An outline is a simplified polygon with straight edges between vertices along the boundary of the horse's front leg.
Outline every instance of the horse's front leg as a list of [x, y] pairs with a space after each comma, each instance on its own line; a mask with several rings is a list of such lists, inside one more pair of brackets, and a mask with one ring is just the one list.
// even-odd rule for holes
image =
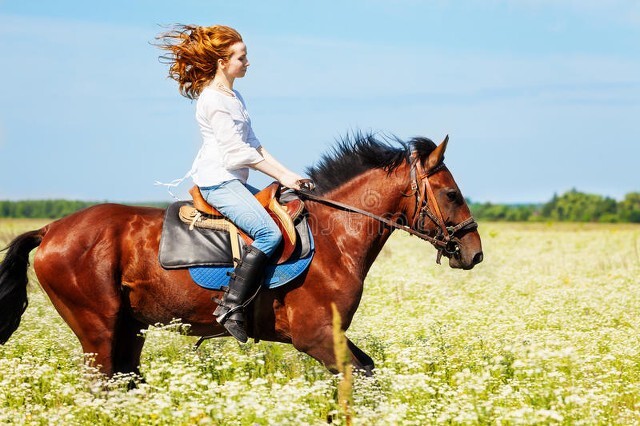
[[354, 367], [358, 370], [363, 372], [367, 377], [373, 377], [374, 362], [372, 358], [358, 347], [349, 339], [347, 339], [348, 348], [350, 349], [352, 357], [352, 363]]
[[[335, 350], [335, 340], [332, 324], [327, 324], [319, 327], [297, 327], [292, 334], [292, 343], [296, 349], [307, 354], [320, 362], [330, 371], [335, 374], [338, 373]], [[367, 376], [373, 376], [374, 362], [371, 357], [354, 344], [351, 340], [347, 339], [347, 348], [353, 367]]]

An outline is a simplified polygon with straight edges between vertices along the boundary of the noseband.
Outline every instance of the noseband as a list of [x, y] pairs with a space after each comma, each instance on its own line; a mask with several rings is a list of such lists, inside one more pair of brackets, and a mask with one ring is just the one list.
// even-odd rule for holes
[[[443, 252], [448, 256], [455, 256], [459, 254], [460, 249], [459, 245], [460, 241], [456, 234], [463, 233], [477, 228], [478, 224], [472, 216], [456, 225], [448, 226], [443, 216], [437, 199], [428, 178], [446, 167], [442, 161], [429, 170], [425, 171], [419, 158], [418, 152], [414, 150], [411, 154], [411, 168], [410, 172], [411, 186], [411, 192], [403, 195], [408, 196], [415, 195], [415, 211], [414, 216], [410, 222], [412, 229], [431, 237], [428, 241], [432, 243], [438, 251], [436, 261], [439, 265]], [[424, 226], [427, 217], [436, 225], [435, 235], [431, 236]], [[433, 212], [428, 206], [433, 205]]]
[[[460, 241], [456, 234], [460, 234], [477, 228], [477, 223], [472, 216], [456, 225], [448, 226], [442, 215], [439, 205], [428, 178], [446, 167], [442, 162], [426, 172], [422, 166], [418, 153], [414, 150], [411, 154], [410, 160], [411, 164], [410, 177], [410, 192], [402, 195], [407, 196], [415, 195], [415, 212], [413, 217], [409, 222], [410, 226], [397, 223], [386, 218], [343, 203], [318, 196], [306, 189], [296, 191], [301, 198], [316, 201], [339, 209], [356, 213], [372, 218], [393, 228], [401, 230], [431, 243], [437, 250], [436, 263], [440, 264], [442, 255], [449, 256], [459, 256], [460, 246]], [[433, 236], [423, 228], [427, 217], [435, 223], [437, 230]], [[428, 207], [432, 205], [433, 211]]]

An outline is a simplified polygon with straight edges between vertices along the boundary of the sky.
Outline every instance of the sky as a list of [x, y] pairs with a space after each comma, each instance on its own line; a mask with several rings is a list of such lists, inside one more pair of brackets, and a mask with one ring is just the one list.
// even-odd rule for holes
[[[223, 24], [236, 28], [243, 36], [251, 65], [246, 77], [235, 83], [248, 105], [256, 135], [278, 160], [301, 175], [341, 138], [358, 130], [407, 139], [422, 135], [438, 142], [449, 134], [446, 162], [466, 197], [474, 201], [501, 203], [544, 202], [571, 189], [622, 199], [626, 193], [640, 190], [640, 2], [633, 0], [351, 0], [307, 2], [300, 1], [130, 0], [93, 1], [55, 0], [0, 0], [0, 200], [65, 198], [92, 201], [140, 202], [172, 200], [165, 188], [153, 185], [155, 181], [168, 182], [187, 173], [201, 143], [194, 115], [195, 103], [181, 96], [153, 44], [156, 36], [176, 23], [204, 25]], [[250, 182], [258, 187], [272, 180], [253, 172]], [[184, 199], [191, 182], [185, 182], [175, 194]]]

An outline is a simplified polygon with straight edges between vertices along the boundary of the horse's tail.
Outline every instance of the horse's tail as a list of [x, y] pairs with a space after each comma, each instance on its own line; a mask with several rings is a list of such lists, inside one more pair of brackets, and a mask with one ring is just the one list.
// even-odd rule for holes
[[28, 304], [26, 286], [28, 281], [27, 272], [30, 251], [40, 245], [44, 235], [44, 229], [24, 233], [15, 238], [3, 251], [7, 250], [6, 256], [0, 264], [0, 344], [4, 344], [18, 327], [22, 315]]

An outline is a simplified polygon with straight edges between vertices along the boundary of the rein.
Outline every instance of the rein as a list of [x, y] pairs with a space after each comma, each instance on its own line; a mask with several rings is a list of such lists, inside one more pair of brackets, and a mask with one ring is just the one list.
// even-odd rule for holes
[[[308, 189], [302, 189], [295, 191], [300, 197], [347, 211], [360, 214], [378, 221], [390, 227], [401, 230], [431, 243], [438, 251], [436, 263], [440, 264], [443, 252], [449, 255], [456, 255], [459, 251], [459, 240], [454, 234], [477, 228], [477, 223], [472, 216], [455, 226], [447, 226], [428, 178], [444, 168], [444, 163], [440, 163], [425, 173], [416, 151], [411, 152], [411, 192], [403, 195], [410, 196], [415, 194], [416, 200], [416, 211], [411, 221], [412, 226], [403, 225], [383, 217], [353, 206], [313, 194]], [[433, 236], [423, 231], [422, 226], [425, 216], [432, 220], [439, 228], [437, 235]], [[433, 205], [435, 214], [429, 210], [429, 204]], [[305, 179], [303, 184], [309, 184], [313, 185], [310, 180]]]

